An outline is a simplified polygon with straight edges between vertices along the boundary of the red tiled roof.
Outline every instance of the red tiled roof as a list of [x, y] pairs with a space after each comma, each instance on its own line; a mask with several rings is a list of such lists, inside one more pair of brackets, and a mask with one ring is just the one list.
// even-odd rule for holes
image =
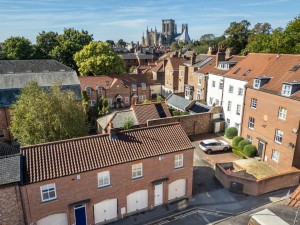
[[[165, 117], [171, 117], [171, 115], [165, 103], [148, 103], [150, 104], [145, 104], [133, 105], [132, 108], [136, 116], [137, 120], [139, 124], [146, 124], [148, 119], [157, 119]], [[159, 110], [162, 110], [164, 114], [164, 116], [162, 116], [159, 114]]]
[[22, 148], [21, 153], [23, 157], [24, 183], [28, 184], [61, 177], [84, 172], [101, 168], [156, 156], [194, 148], [180, 124], [176, 123], [144, 128], [135, 129], [127, 131], [122, 131], [117, 135], [117, 139], [110, 140], [108, 134], [91, 136], [42, 144]]
[[179, 65], [182, 65], [185, 61], [185, 59], [180, 57], [181, 58], [177, 57], [172, 57], [168, 59], [168, 63], [170, 63], [172, 68], [174, 69], [172, 70], [179, 70]]
[[164, 72], [163, 69], [163, 61], [159, 62], [156, 66], [151, 69], [153, 72]]
[[292, 193], [290, 199], [288, 199], [285, 203], [285, 204], [290, 206], [297, 207], [300, 205], [300, 185], [299, 185], [296, 190]]

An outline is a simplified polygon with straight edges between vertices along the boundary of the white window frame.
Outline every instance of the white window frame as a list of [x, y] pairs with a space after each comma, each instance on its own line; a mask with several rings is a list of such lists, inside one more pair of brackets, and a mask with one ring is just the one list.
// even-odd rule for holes
[[93, 106], [95, 105], [96, 101], [94, 100], [88, 100], [88, 105], [92, 107]]
[[216, 85], [216, 81], [212, 81], [212, 87], [215, 87]]
[[282, 144], [283, 136], [283, 131], [279, 129], [276, 129], [275, 132], [275, 136], [274, 141], [279, 144]]
[[[98, 188], [100, 188], [105, 187], [110, 185], [110, 171], [101, 171], [103, 172], [99, 172], [97, 175], [98, 181]], [[101, 182], [102, 184], [99, 183]]]
[[198, 76], [198, 85], [201, 85], [202, 83], [202, 76]]
[[256, 109], [257, 107], [257, 99], [255, 98], [251, 98], [251, 101], [250, 106], [252, 109]]
[[102, 93], [102, 86], [97, 86], [98, 95], [101, 95]]
[[282, 89], [282, 94], [283, 96], [287, 96], [287, 97], [291, 96], [292, 90], [292, 86], [291, 85], [283, 84]]
[[142, 163], [136, 163], [138, 164], [133, 164], [132, 167], [132, 179], [136, 179], [142, 177], [143, 177], [143, 167]]
[[280, 156], [280, 152], [274, 149], [272, 149], [271, 159], [276, 162], [279, 162]]
[[142, 86], [142, 90], [146, 90], [147, 88], [146, 89], [146, 85], [147, 84], [143, 83], [140, 85]]
[[180, 72], [180, 77], [184, 77], [183, 76], [184, 71], [182, 69]]
[[202, 95], [201, 91], [202, 90], [198, 88], [197, 91], [197, 100], [201, 100]]
[[230, 126], [230, 122], [231, 122], [229, 118], [227, 118], [226, 121], [227, 128], [228, 127]]
[[232, 101], [228, 101], [227, 107], [227, 111], [231, 111], [232, 105]]
[[224, 85], [224, 81], [222, 80], [220, 80], [219, 83], [219, 89], [223, 89]]
[[138, 98], [139, 102], [144, 102], [142, 101], [146, 100], [146, 95], [139, 95]]
[[239, 123], [235, 123], [235, 127], [238, 131], [239, 130], [240, 124]]
[[124, 101], [126, 102], [124, 103], [129, 103], [129, 97], [125, 97]]
[[183, 166], [183, 154], [177, 154], [179, 155], [175, 155], [174, 166], [174, 168], [182, 168]]
[[238, 96], [243, 96], [243, 88], [238, 88]]
[[287, 109], [282, 107], [279, 107], [278, 112], [278, 119], [285, 120], [286, 120]]
[[231, 85], [229, 85], [228, 93], [233, 93], [234, 87]]
[[[52, 200], [57, 199], [56, 188], [56, 187], [55, 183], [50, 183], [52, 184], [48, 184], [41, 186], [40, 187], [41, 198], [42, 202], [47, 202]], [[55, 197], [54, 195], [54, 197], [50, 197], [50, 191], [48, 190], [53, 189]], [[43, 192], [48, 194], [48, 197], [50, 198], [44, 199]], [[52, 187], [49, 187], [50, 186]]]
[[217, 99], [215, 99], [215, 104], [217, 107], [220, 103], [221, 102]]
[[91, 96], [91, 90], [92, 92], [91, 87], [87, 86], [88, 87], [85, 87], [86, 94], [89, 96], [90, 94]]
[[237, 104], [236, 113], [236, 115], [241, 115], [241, 105], [239, 104]]
[[248, 128], [253, 130], [254, 128], [255, 122], [255, 118], [251, 117], [249, 117], [248, 124]]
[[251, 143], [252, 143], [252, 136], [248, 135], [247, 136], [247, 140]]
[[132, 91], [136, 92], [137, 90], [137, 85], [136, 84], [132, 84]]
[[260, 88], [261, 80], [259, 79], [254, 79], [253, 86], [253, 88], [258, 89]]
[[108, 99], [107, 99], [110, 107], [111, 105], [112, 107], [112, 99], [110, 98]]
[[213, 97], [210, 97], [210, 102], [209, 100], [211, 106], [213, 103]]

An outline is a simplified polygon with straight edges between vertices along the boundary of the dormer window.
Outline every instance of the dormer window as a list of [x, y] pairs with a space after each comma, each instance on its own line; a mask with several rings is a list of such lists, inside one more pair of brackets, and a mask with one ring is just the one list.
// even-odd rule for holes
[[292, 88], [292, 86], [287, 84], [283, 84], [282, 89], [282, 95], [287, 96], [287, 97], [291, 96]]
[[137, 91], [137, 85], [136, 84], [132, 84], [132, 91]]
[[102, 93], [102, 86], [97, 86], [98, 95], [101, 95]]
[[259, 89], [261, 84], [261, 80], [259, 79], [254, 79], [253, 86], [253, 88], [258, 89]]
[[227, 70], [229, 69], [229, 64], [219, 63], [218, 65], [218, 69]]
[[91, 87], [85, 87], [85, 90], [87, 95], [91, 95]]
[[142, 86], [142, 90], [146, 90], [146, 85], [147, 84], [143, 83], [140, 85]]

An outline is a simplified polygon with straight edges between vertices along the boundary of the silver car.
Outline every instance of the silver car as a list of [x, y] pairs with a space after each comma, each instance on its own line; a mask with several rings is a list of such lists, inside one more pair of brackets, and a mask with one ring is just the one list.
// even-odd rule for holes
[[205, 140], [201, 141], [199, 145], [200, 149], [204, 151], [205, 153], [210, 154], [215, 151], [222, 151], [222, 150], [226, 152], [227, 151], [230, 149], [230, 145], [226, 142], [222, 140], [210, 139]]

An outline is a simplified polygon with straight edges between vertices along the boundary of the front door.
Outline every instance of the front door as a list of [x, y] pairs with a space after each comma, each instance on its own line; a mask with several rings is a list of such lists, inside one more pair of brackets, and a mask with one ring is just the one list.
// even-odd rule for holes
[[154, 191], [155, 197], [154, 202], [155, 206], [162, 205], [163, 203], [163, 183], [162, 183], [155, 185], [155, 189]]
[[258, 155], [261, 159], [262, 157], [264, 146], [265, 145], [264, 142], [260, 141], [258, 143]]
[[75, 224], [78, 225], [87, 225], [86, 216], [86, 205], [78, 205], [74, 207], [75, 215]]

